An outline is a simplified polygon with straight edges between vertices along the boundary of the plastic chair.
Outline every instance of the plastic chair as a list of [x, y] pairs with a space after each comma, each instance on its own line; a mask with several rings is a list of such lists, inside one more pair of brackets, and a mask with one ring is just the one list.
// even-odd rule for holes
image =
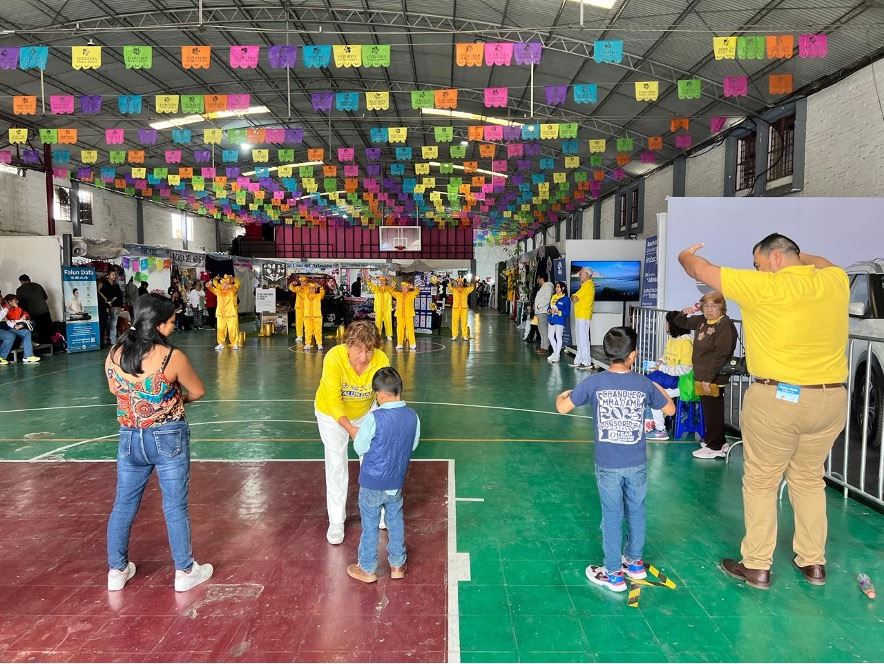
[[705, 435], [705, 427], [702, 409], [700, 401], [687, 401], [679, 398], [673, 426], [673, 439], [680, 440], [686, 435], [694, 433], [698, 434], [702, 439]]

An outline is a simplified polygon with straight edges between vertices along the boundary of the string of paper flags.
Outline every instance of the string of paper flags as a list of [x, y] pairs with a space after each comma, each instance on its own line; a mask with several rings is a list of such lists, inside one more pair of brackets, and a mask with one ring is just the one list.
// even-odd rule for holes
[[[209, 114], [219, 112], [246, 112], [251, 107], [252, 97], [249, 93], [234, 94], [167, 94], [153, 95], [153, 110], [159, 114]], [[360, 110], [364, 97], [365, 111], [390, 110], [391, 91], [322, 91], [308, 93], [312, 109], [317, 112], [355, 112]], [[547, 106], [561, 107], [569, 98], [576, 104], [593, 104], [598, 102], [600, 85], [593, 83], [568, 85], [543, 85], [543, 98]], [[80, 115], [95, 115], [103, 112], [105, 96], [100, 95], [49, 95], [49, 113], [55, 115], [71, 115], [78, 107]], [[410, 100], [412, 109], [458, 109], [459, 88], [444, 89], [410, 91]], [[34, 95], [14, 95], [12, 99], [12, 112], [16, 115], [37, 115], [45, 112], [44, 104], [38, 104], [38, 97]], [[632, 86], [635, 100], [645, 102], [657, 101], [661, 90], [661, 81], [624, 82], [623, 86]], [[485, 108], [505, 108], [510, 100], [510, 87], [489, 87], [483, 89], [483, 104]], [[749, 77], [745, 75], [724, 76], [722, 83], [725, 97], [744, 97], [748, 95]], [[118, 95], [116, 108], [123, 115], [137, 115], [145, 111], [144, 95]], [[681, 79], [676, 82], [678, 100], [698, 99], [702, 96], [703, 80], [699, 79]], [[768, 90], [770, 94], [790, 94], [793, 90], [793, 75], [789, 73], [768, 74]]]
[[[333, 63], [336, 68], [385, 68], [390, 66], [391, 44], [350, 45], [272, 45], [266, 48], [268, 65], [272, 68], [292, 68], [300, 60], [305, 68], [329, 68]], [[536, 65], [541, 61], [543, 46], [539, 40], [524, 43], [502, 42], [455, 43], [455, 64], [462, 67]], [[713, 53], [716, 59], [789, 59], [795, 51], [795, 35], [744, 35], [713, 38]], [[69, 46], [71, 67], [78, 70], [102, 68], [102, 51], [107, 48], [122, 49], [123, 63], [127, 69], [152, 69], [154, 47], [145, 45], [114, 47], [90, 45]], [[46, 69], [49, 57], [49, 46], [0, 47], [0, 69]], [[258, 45], [233, 45], [227, 48], [226, 64], [235, 69], [255, 69], [260, 64], [262, 47]], [[186, 69], [209, 69], [216, 49], [209, 45], [184, 45], [179, 47], [181, 66]], [[624, 41], [615, 39], [593, 41], [593, 59], [598, 63], [620, 64], [624, 57]], [[827, 34], [801, 34], [798, 38], [798, 58], [819, 58], [828, 56]]]

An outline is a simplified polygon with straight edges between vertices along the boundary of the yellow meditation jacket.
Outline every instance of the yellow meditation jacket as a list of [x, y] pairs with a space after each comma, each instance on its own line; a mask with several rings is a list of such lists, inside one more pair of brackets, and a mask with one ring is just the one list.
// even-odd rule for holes
[[380, 313], [384, 313], [392, 310], [392, 295], [394, 291], [393, 286], [382, 286], [374, 284], [374, 282], [369, 281], [367, 284], [368, 290], [374, 294], [374, 310], [376, 314]]
[[303, 298], [304, 300], [304, 309], [303, 309], [305, 317], [322, 317], [321, 302], [324, 297], [325, 291], [321, 286], [319, 291], [314, 293], [315, 292], [308, 291]]
[[340, 344], [332, 348], [325, 356], [320, 384], [317, 390], [314, 404], [315, 410], [338, 420], [342, 415], [352, 420], [358, 419], [369, 413], [375, 397], [371, 382], [377, 370], [391, 365], [388, 356], [381, 350], [375, 349], [367, 368], [362, 374], [357, 374], [350, 363], [346, 344]]
[[295, 307], [297, 311], [303, 312], [307, 293], [309, 290], [310, 286], [309, 282], [302, 286], [296, 284], [296, 282], [292, 282], [289, 286], [289, 290], [296, 295]]
[[217, 298], [216, 317], [238, 317], [237, 295], [240, 285], [240, 280], [236, 277], [232, 287], [228, 288], [224, 288], [217, 282], [211, 282], [206, 285], [206, 288], [215, 294]]
[[476, 289], [472, 286], [465, 286], [463, 287], [453, 287], [452, 291], [453, 296], [452, 309], [464, 309], [468, 308], [468, 296]]
[[415, 302], [419, 294], [418, 290], [413, 289], [406, 292], [398, 291], [393, 292], [392, 295], [396, 302], [396, 309], [397, 317], [401, 319], [412, 319], [415, 315]]

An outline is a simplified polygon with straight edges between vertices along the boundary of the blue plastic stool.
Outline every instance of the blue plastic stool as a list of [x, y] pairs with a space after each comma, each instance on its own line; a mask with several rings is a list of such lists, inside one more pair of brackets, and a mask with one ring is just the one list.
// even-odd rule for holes
[[688, 434], [697, 433], [701, 438], [705, 438], [705, 427], [702, 409], [700, 401], [686, 401], [679, 398], [673, 428], [673, 438], [678, 441]]

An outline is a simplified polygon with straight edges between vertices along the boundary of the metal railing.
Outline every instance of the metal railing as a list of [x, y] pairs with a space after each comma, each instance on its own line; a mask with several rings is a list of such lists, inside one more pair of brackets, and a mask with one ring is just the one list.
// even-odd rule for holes
[[[859, 496], [880, 507], [884, 507], [884, 392], [884, 338], [850, 334], [848, 346], [848, 401], [846, 426], [835, 442], [825, 463], [825, 479], [842, 489], [845, 496]], [[645, 373], [647, 362], [652, 362], [661, 357], [666, 340], [665, 323], [666, 310], [650, 308], [633, 308], [631, 314], [632, 324], [638, 335], [638, 359], [635, 370]], [[731, 429], [739, 433], [740, 417], [744, 395], [752, 381], [750, 376], [733, 376], [726, 392], [725, 423]], [[742, 352], [742, 321], [734, 320], [740, 339], [736, 352]]]

